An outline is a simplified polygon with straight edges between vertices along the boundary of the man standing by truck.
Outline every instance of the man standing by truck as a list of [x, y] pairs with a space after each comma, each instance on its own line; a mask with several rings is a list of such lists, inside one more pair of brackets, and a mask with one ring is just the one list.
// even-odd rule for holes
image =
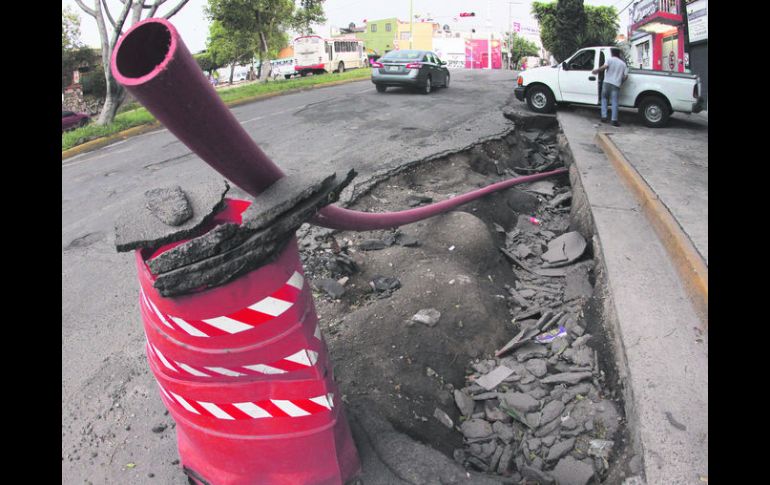
[[619, 126], [618, 119], [618, 103], [619, 93], [622, 83], [628, 78], [628, 68], [625, 63], [620, 57], [620, 49], [611, 49], [612, 55], [608, 61], [602, 66], [592, 71], [592, 74], [598, 74], [603, 71], [607, 71], [604, 78], [601, 95], [601, 122], [607, 122], [607, 113], [608, 97], [611, 101], [612, 107], [612, 126]]

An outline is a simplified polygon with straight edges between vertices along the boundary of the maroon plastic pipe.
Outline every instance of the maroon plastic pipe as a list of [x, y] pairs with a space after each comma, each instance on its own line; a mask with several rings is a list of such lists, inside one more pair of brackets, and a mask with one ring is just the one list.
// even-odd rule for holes
[[167, 19], [151, 18], [136, 24], [125, 33], [116, 44], [111, 61], [111, 70], [116, 79], [170, 131], [203, 160], [247, 193], [256, 196], [285, 174], [273, 163], [251, 138], [219, 97], [188, 50], [175, 27]]
[[[111, 70], [116, 79], [170, 131], [203, 160], [229, 180], [249, 194], [257, 196], [285, 174], [270, 160], [251, 138], [217, 94], [188, 50], [175, 27], [166, 19], [150, 18], [136, 24], [125, 33], [116, 44], [111, 61]], [[328, 228], [347, 230], [367, 230], [391, 228], [425, 219], [502, 189], [564, 173], [566, 169], [552, 171], [503, 181], [454, 198], [419, 208], [396, 212], [378, 213], [367, 213], [331, 206], [323, 208], [312, 222]]]

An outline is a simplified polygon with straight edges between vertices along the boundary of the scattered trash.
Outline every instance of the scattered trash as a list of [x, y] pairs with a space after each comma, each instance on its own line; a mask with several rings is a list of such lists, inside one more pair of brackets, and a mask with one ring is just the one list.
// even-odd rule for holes
[[593, 456], [607, 460], [614, 444], [614, 441], [605, 440], [599, 439], [594, 439], [589, 442], [589, 448], [587, 452], [589, 456]]
[[534, 338], [535, 341], [542, 344], [549, 343], [557, 338], [566, 336], [567, 332], [565, 328], [561, 326], [559, 327], [548, 331], [539, 335]]
[[542, 221], [534, 217], [529, 217], [528, 221], [529, 220], [532, 224], [539, 225], [543, 222]]
[[455, 248], [455, 246], [453, 245], [448, 248], [449, 251], [453, 251]]
[[375, 275], [369, 283], [373, 290], [378, 293], [389, 293], [401, 287], [401, 283], [397, 278], [393, 277], [388, 277], [380, 275]]

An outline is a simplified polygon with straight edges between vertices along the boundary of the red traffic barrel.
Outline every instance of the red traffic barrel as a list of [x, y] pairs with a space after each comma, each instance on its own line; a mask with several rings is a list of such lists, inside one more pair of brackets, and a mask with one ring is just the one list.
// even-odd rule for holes
[[[225, 285], [177, 297], [163, 297], [153, 286], [155, 278], [149, 270], [146, 260], [183, 242], [169, 244], [152, 253], [146, 250], [136, 251], [136, 258], [140, 289], [140, 310], [147, 340], [146, 348], [150, 367], [159, 385], [163, 402], [175, 420], [180, 461], [187, 474], [200, 483], [236, 485], [249, 484], [343, 484], [359, 472], [360, 463], [333, 377], [326, 347], [321, 334], [310, 288], [303, 275], [296, 241], [293, 237], [274, 261], [250, 272]], [[241, 223], [241, 216], [249, 202], [226, 199], [226, 208], [215, 217], [211, 226], [227, 222]]]

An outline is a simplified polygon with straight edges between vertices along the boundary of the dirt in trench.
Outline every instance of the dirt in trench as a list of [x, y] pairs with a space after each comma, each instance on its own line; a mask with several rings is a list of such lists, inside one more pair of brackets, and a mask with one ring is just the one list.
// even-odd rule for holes
[[[566, 175], [492, 194], [449, 213], [391, 231], [339, 232], [320, 241], [303, 240], [301, 254], [307, 276], [314, 282], [316, 305], [345, 402], [357, 412], [381, 414], [398, 430], [441, 451], [468, 468], [504, 477], [510, 483], [548, 483], [568, 477], [582, 483], [607, 482], [624, 475], [622, 467], [612, 465], [613, 457], [626, 452], [622, 412], [623, 407], [603, 369], [611, 376], [614, 359], [601, 331], [600, 313], [582, 311], [593, 294], [594, 277], [590, 241], [582, 257], [568, 269], [580, 269], [568, 277], [536, 275], [549, 242], [570, 230], [570, 186]], [[515, 176], [563, 167], [554, 129], [519, 130], [459, 153], [420, 165], [379, 183], [356, 201], [352, 208], [375, 212], [401, 210], [445, 199]], [[537, 324], [565, 330], [563, 335], [547, 345], [531, 344], [495, 359], [494, 353], [521, 331]], [[513, 373], [492, 389], [481, 388], [475, 381], [504, 365]], [[437, 318], [415, 322], [412, 317], [422, 310]], [[564, 375], [569, 382], [545, 383], [541, 381]], [[462, 412], [461, 400], [470, 399]]]

